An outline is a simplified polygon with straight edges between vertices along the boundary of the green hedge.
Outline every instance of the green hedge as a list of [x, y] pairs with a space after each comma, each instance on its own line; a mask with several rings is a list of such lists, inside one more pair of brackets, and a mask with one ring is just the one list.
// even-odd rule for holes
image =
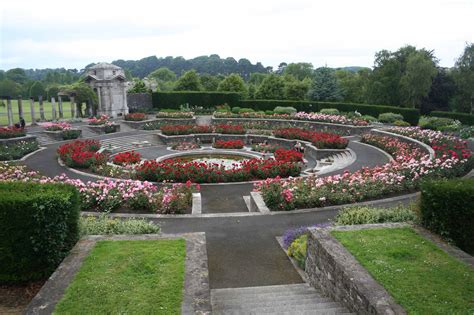
[[425, 182], [421, 186], [420, 218], [423, 226], [436, 233], [452, 240], [457, 246], [471, 254], [474, 254], [474, 179], [457, 179], [446, 181], [433, 181]]
[[41, 279], [49, 276], [64, 258], [77, 241], [79, 234], [79, 227], [80, 203], [79, 194], [76, 188], [70, 185], [54, 183], [41, 184], [37, 183], [13, 182], [0, 183], [0, 283], [14, 283]]
[[430, 113], [430, 116], [439, 117], [449, 118], [458, 120], [463, 124], [472, 126], [473, 124], [474, 126], [474, 115], [464, 113], [446, 112], [440, 111], [434, 111]]
[[230, 106], [238, 106], [241, 94], [233, 92], [210, 92], [188, 91], [177, 91], [175, 92], [158, 92], [152, 93], [152, 103], [154, 108], [163, 109], [161, 108], [179, 109], [180, 105], [188, 103], [191, 106], [214, 107], [226, 103]]
[[363, 115], [368, 115], [376, 117], [380, 114], [390, 112], [400, 114], [405, 118], [403, 119], [413, 125], [417, 125], [420, 117], [420, 113], [418, 109], [379, 105], [357, 104], [353, 103], [331, 102], [321, 102], [299, 101], [291, 101], [287, 100], [283, 101], [279, 100], [240, 100], [240, 106], [253, 108], [256, 110], [272, 110], [277, 106], [290, 106], [295, 108], [299, 111], [311, 112], [315, 112], [325, 108], [334, 108], [340, 111], [345, 112], [359, 111]]

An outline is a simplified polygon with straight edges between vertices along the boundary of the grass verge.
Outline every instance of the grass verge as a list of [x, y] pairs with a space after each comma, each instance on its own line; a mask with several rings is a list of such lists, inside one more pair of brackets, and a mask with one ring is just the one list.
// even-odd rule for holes
[[99, 241], [84, 262], [76, 276], [67, 289], [63, 297], [56, 307], [54, 314], [180, 314], [183, 295], [184, 273], [184, 264], [186, 252], [184, 239], [176, 240], [116, 241]]
[[396, 301], [406, 309], [408, 313], [419, 314], [474, 314], [474, 272], [470, 267], [450, 256], [439, 248], [435, 244], [419, 235], [410, 228], [381, 228], [350, 231], [334, 231], [330, 233], [343, 244], [380, 284], [384, 286]]

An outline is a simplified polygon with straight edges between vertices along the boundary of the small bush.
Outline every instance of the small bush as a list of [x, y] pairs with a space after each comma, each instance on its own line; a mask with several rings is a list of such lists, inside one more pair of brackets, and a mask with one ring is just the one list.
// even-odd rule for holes
[[278, 106], [272, 111], [276, 114], [285, 114], [290, 115], [295, 113], [298, 111], [293, 107], [288, 107]]
[[457, 246], [471, 254], [474, 254], [474, 179], [456, 179], [447, 181], [431, 181], [421, 184], [420, 214], [421, 224], [433, 232], [453, 241]]
[[411, 208], [400, 206], [392, 208], [377, 208], [366, 206], [354, 206], [342, 209], [335, 218], [335, 223], [338, 225], [346, 225], [369, 224], [375, 223], [398, 222], [402, 222], [415, 221], [417, 217], [415, 212]]
[[143, 219], [126, 219], [110, 218], [106, 215], [102, 215], [99, 217], [89, 216], [85, 217], [81, 217], [79, 223], [81, 236], [88, 235], [100, 235], [123, 234], [133, 235], [134, 234], [152, 234], [159, 233], [161, 227]]
[[459, 135], [462, 139], [466, 139], [473, 138], [474, 136], [474, 126], [472, 126], [464, 128], [459, 131]]
[[70, 140], [79, 138], [80, 134], [81, 136], [81, 131], [79, 130], [74, 129], [70, 129], [68, 130], [64, 130], [62, 133], [62, 139], [65, 140]]
[[402, 120], [397, 120], [392, 123], [396, 126], [403, 127], [408, 127], [411, 125], [407, 122]]
[[439, 111], [434, 111], [430, 113], [431, 116], [440, 117], [445, 117], [457, 120], [461, 122], [463, 124], [473, 126], [474, 124], [474, 115], [466, 113], [447, 112]]
[[274, 113], [275, 112], [271, 110], [267, 110], [265, 111], [264, 111], [266, 115], [273, 115]]
[[239, 114], [241, 109], [240, 107], [232, 107], [231, 112], [235, 114]]
[[378, 120], [381, 122], [386, 123], [393, 123], [398, 120], [404, 120], [404, 118], [401, 114], [391, 113], [393, 112], [389, 112], [387, 113], [383, 113], [378, 116]]
[[369, 122], [376, 122], [377, 120], [377, 118], [373, 116], [369, 115], [362, 115], [360, 118]]
[[439, 131], [455, 131], [459, 129], [460, 127], [460, 123], [455, 121], [455, 120], [449, 118], [437, 117], [422, 116], [419, 121], [419, 126], [424, 129], [429, 129]]
[[320, 113], [325, 114], [333, 115], [337, 115], [340, 114], [339, 110], [334, 108], [324, 108], [320, 110]]
[[77, 241], [79, 236], [78, 224], [80, 203], [79, 194], [75, 187], [69, 185], [52, 183], [2, 182], [0, 186], [0, 282], [19, 282], [36, 280], [48, 277], [64, 258]]
[[250, 113], [255, 112], [254, 109], [250, 108], [240, 108], [239, 112], [240, 114], [245, 113]]
[[307, 234], [303, 234], [294, 240], [288, 248], [287, 252], [289, 256], [294, 258], [302, 269], [305, 269], [305, 264], [307, 249], [307, 238], [308, 238]]

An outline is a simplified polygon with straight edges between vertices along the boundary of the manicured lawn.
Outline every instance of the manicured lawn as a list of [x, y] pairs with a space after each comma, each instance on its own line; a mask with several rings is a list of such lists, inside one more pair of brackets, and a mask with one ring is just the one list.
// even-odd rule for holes
[[[31, 123], [30, 104], [30, 100], [23, 100], [22, 104], [24, 116], [26, 123]], [[7, 125], [8, 123], [6, 100], [4, 100], [5, 107], [0, 106], [0, 125]], [[52, 119], [52, 106], [51, 102], [43, 102], [43, 105], [46, 119]], [[18, 100], [12, 100], [13, 119], [15, 123], [19, 122], [18, 107]], [[63, 108], [64, 118], [67, 119], [71, 118], [70, 102], [63, 101]], [[40, 119], [39, 102], [35, 101], [35, 117], [38, 121]], [[58, 103], [56, 99], [56, 107], [57, 117], [59, 117]]]
[[333, 231], [332, 235], [340, 241], [370, 273], [379, 283], [383, 285], [396, 301], [412, 314], [474, 314], [474, 271], [470, 267], [446, 254], [430, 241], [422, 237], [410, 228], [391, 228], [389, 229], [374, 229], [351, 231]]
[[122, 241], [99, 241], [87, 258], [63, 297], [56, 307], [54, 314], [180, 314], [183, 291], [184, 278], [185, 240], [174, 240]]

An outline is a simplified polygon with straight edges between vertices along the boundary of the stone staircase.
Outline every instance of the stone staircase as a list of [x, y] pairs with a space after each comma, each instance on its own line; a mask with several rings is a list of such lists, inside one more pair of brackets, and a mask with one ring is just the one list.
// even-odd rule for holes
[[290, 314], [352, 314], [345, 307], [329, 298], [324, 297], [314, 288], [305, 283], [299, 284], [277, 285], [270, 286], [216, 289], [211, 289], [211, 294], [212, 314]]
[[351, 150], [347, 150], [340, 153], [334, 154], [328, 157], [318, 160], [316, 166], [310, 170], [305, 170], [311, 173], [315, 173], [320, 175], [335, 171], [343, 168], [347, 167], [353, 163], [357, 159], [355, 152]]
[[101, 140], [100, 142], [102, 147], [106, 149], [112, 153], [134, 150], [145, 147], [148, 147], [163, 144], [156, 135], [152, 134], [138, 134], [140, 135], [135, 135], [119, 137]]

